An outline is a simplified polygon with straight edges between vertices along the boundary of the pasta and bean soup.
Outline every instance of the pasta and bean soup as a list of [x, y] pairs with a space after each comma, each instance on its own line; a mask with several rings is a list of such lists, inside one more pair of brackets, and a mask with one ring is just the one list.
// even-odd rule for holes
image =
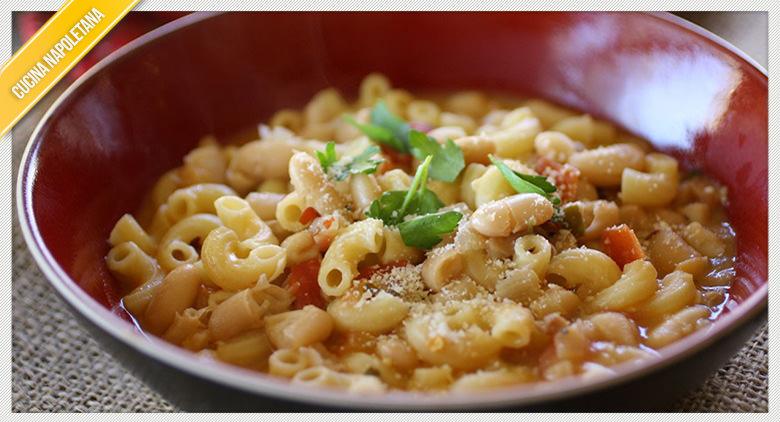
[[225, 146], [208, 136], [184, 158], [183, 164], [161, 176], [136, 214], [125, 214], [110, 232], [107, 266], [127, 293], [121, 302], [143, 330], [206, 357], [289, 379], [297, 383], [371, 394], [395, 390], [429, 391], [474, 391], [574, 376], [608, 376], [616, 364], [653, 358], [656, 351], [711, 323], [723, 308], [734, 273], [735, 237], [725, 217], [726, 189], [697, 172], [682, 173], [675, 158], [652, 150], [649, 144], [603, 121], [536, 99], [517, 101], [473, 91], [423, 98], [396, 88], [381, 74], [369, 74], [361, 83], [358, 100], [351, 104], [332, 88], [320, 92], [301, 110], [281, 110], [259, 128], [259, 140]]

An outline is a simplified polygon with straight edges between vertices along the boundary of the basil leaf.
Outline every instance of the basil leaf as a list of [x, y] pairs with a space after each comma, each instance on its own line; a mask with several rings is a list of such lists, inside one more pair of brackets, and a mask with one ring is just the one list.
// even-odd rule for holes
[[316, 155], [324, 171], [328, 172], [328, 169], [338, 161], [335, 148], [335, 142], [328, 142], [324, 152], [316, 151]]
[[370, 217], [380, 219], [387, 225], [399, 225], [408, 215], [420, 215], [429, 214], [437, 211], [444, 205], [435, 193], [425, 188], [428, 171], [433, 157], [428, 156], [418, 167], [411, 185], [407, 191], [390, 191], [384, 193], [370, 205], [366, 215]]
[[404, 152], [410, 152], [409, 143], [409, 138], [410, 126], [400, 118], [392, 113], [387, 107], [384, 101], [378, 101], [373, 108], [371, 112], [371, 123], [390, 131], [395, 139], [399, 142], [401, 148], [394, 148], [399, 151]]
[[462, 151], [453, 141], [448, 139], [444, 145], [440, 144], [434, 139], [421, 132], [412, 129], [409, 133], [409, 142], [414, 156], [421, 160], [428, 156], [433, 157], [430, 169], [430, 176], [435, 179], [447, 182], [453, 182], [465, 166], [464, 156]]
[[346, 121], [357, 128], [365, 135], [374, 141], [388, 146], [399, 151], [406, 151], [407, 148], [403, 141], [395, 137], [395, 136], [391, 130], [380, 125], [371, 123], [367, 124], [362, 124], [358, 122], [350, 116], [347, 115], [342, 118]]
[[378, 159], [372, 158], [381, 151], [377, 146], [371, 145], [362, 152], [344, 164], [336, 164], [333, 166], [334, 174], [334, 178], [339, 181], [344, 180], [351, 174], [357, 174], [361, 173], [368, 174], [374, 173], [377, 169], [384, 161], [383, 159]]
[[464, 215], [455, 211], [449, 211], [444, 213], [424, 215], [401, 223], [398, 226], [402, 239], [406, 245], [423, 249], [430, 249], [443, 240], [442, 236], [453, 232]]
[[445, 205], [442, 202], [435, 193], [425, 188], [420, 190], [412, 204], [408, 213], [408, 215], [423, 215], [437, 212], [441, 208]]
[[383, 221], [387, 225], [396, 225], [402, 221], [404, 216], [399, 213], [407, 193], [406, 191], [386, 191], [377, 199], [372, 202], [366, 213], [367, 217], [375, 218]]
[[550, 183], [542, 176], [528, 175], [519, 173], [512, 170], [502, 161], [490, 155], [490, 160], [498, 169], [507, 181], [517, 193], [535, 193], [545, 197], [555, 205], [560, 205], [560, 197], [551, 194], [557, 191], [556, 187]]
[[557, 191], [556, 186], [549, 182], [545, 176], [535, 175], [531, 175], [514, 172], [518, 176], [524, 180], [538, 187], [547, 193], [553, 193]]
[[344, 180], [351, 174], [356, 174], [363, 173], [367, 174], [374, 173], [378, 167], [385, 160], [372, 158], [381, 151], [377, 146], [371, 145], [358, 155], [343, 163], [339, 162], [336, 152], [334, 142], [328, 142], [324, 152], [316, 151], [316, 154], [324, 171], [338, 181]]

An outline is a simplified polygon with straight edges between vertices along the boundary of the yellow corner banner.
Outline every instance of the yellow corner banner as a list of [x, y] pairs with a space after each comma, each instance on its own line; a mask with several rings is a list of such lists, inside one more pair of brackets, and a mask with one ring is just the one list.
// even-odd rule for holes
[[25, 45], [20, 48], [0, 70], [0, 137], [6, 133], [85, 55], [141, 0], [68, 0], [61, 9], [52, 16]]

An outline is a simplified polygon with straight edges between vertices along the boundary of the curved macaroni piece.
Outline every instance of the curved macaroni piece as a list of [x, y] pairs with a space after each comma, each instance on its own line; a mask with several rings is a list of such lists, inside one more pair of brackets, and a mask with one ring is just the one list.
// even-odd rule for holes
[[350, 192], [356, 215], [363, 216], [373, 201], [377, 199], [382, 193], [380, 186], [373, 175], [363, 174], [358, 174], [352, 175], [349, 180], [349, 184]]
[[586, 226], [581, 237], [582, 240], [592, 240], [601, 238], [605, 230], [620, 223], [620, 211], [618, 207], [614, 202], [603, 200], [597, 200], [595, 201], [578, 201], [574, 203], [578, 205]]
[[515, 304], [511, 305], [507, 304], [503, 304], [494, 310], [493, 323], [491, 330], [491, 336], [497, 340], [502, 346], [510, 348], [521, 348], [526, 346], [530, 343], [532, 335], [535, 329], [534, 318], [532, 312], [521, 305]]
[[262, 244], [250, 250], [242, 249], [242, 243], [234, 231], [226, 227], [217, 227], [207, 236], [202, 246], [201, 257], [207, 274], [210, 280], [224, 289], [231, 290], [238, 290], [246, 288], [256, 283], [262, 274], [272, 281], [282, 273], [286, 265], [286, 250], [279, 246], [271, 244]]
[[195, 214], [179, 221], [170, 228], [160, 240], [157, 256], [157, 260], [165, 271], [170, 271], [179, 266], [196, 262], [199, 258], [198, 252], [191, 244], [197, 241], [203, 241], [213, 229], [221, 226], [221, 222], [219, 218], [212, 214]]
[[[474, 179], [471, 183], [471, 188], [474, 192], [474, 206], [479, 207], [493, 201], [498, 200], [516, 194], [516, 192], [506, 180], [499, 170], [493, 165], [486, 168], [482, 175]], [[529, 169], [517, 161], [507, 160], [506, 163], [512, 170], [527, 174], [536, 174], [533, 170]]]
[[447, 110], [457, 113], [467, 115], [473, 118], [478, 118], [487, 113], [490, 106], [490, 101], [484, 93], [477, 91], [463, 91], [452, 94], [446, 99], [446, 106]]
[[473, 163], [486, 164], [484, 165], [490, 164], [489, 155], [496, 153], [496, 145], [490, 138], [484, 135], [475, 135], [455, 138], [454, 143], [462, 150], [464, 157], [464, 161], [468, 164]]
[[291, 131], [296, 132], [300, 131], [303, 126], [303, 117], [301, 113], [295, 110], [289, 109], [283, 109], [276, 112], [269, 121], [269, 125], [272, 127], [283, 127]]
[[440, 291], [455, 275], [460, 274], [463, 268], [463, 257], [460, 251], [454, 248], [445, 247], [436, 249], [427, 258], [424, 262], [422, 268], [422, 278], [425, 284], [433, 291]]
[[179, 171], [180, 178], [183, 185], [187, 186], [204, 183], [224, 183], [227, 166], [227, 158], [218, 144], [207, 144], [199, 147], [191, 151], [184, 157], [182, 166]]
[[556, 162], [563, 163], [568, 162], [570, 158], [576, 151], [576, 143], [563, 133], [551, 131], [546, 131], [538, 134], [534, 140], [534, 146], [536, 153], [543, 157]]
[[377, 334], [389, 332], [401, 323], [408, 313], [409, 306], [400, 299], [383, 291], [367, 299], [362, 296], [371, 294], [367, 292], [361, 295], [361, 290], [354, 290], [332, 301], [328, 306], [327, 311], [332, 318], [337, 330], [344, 331], [367, 332]]
[[253, 210], [248, 202], [236, 196], [225, 196], [216, 200], [214, 204], [217, 215], [224, 225], [226, 227], [235, 232], [241, 241], [241, 247], [251, 250], [265, 244], [279, 244], [278, 240], [274, 235], [270, 228]]
[[317, 160], [309, 154], [302, 152], [296, 152], [289, 161], [289, 173], [294, 190], [303, 198], [306, 205], [314, 208], [322, 215], [327, 215], [346, 208], [347, 202], [343, 195], [335, 187], [330, 181]]
[[657, 273], [652, 264], [646, 261], [637, 260], [630, 263], [626, 264], [621, 278], [613, 284], [597, 293], [589, 304], [592, 309], [599, 310], [626, 311], [632, 307], [648, 299], [656, 292], [657, 286], [656, 279]]
[[268, 366], [268, 358], [274, 350], [266, 335], [262, 330], [255, 330], [243, 334], [229, 340], [218, 342], [214, 353], [216, 358], [222, 361], [235, 365], [251, 369], [260, 370], [266, 370]]
[[552, 203], [541, 195], [530, 193], [514, 195], [482, 205], [471, 215], [470, 224], [475, 230], [483, 235], [491, 237], [504, 237], [515, 233], [522, 232], [547, 221], [552, 217], [554, 209]]
[[533, 375], [528, 371], [502, 369], [497, 370], [481, 371], [464, 375], [453, 383], [451, 389], [454, 392], [476, 392], [494, 389], [529, 382], [533, 380]]
[[295, 149], [301, 147], [301, 141], [293, 138], [288, 140], [274, 139], [267, 139], [250, 142], [240, 147], [233, 156], [226, 171], [226, 178], [229, 185], [241, 193], [245, 193], [251, 190], [265, 180], [272, 179], [288, 179], [288, 163]]
[[280, 245], [286, 250], [287, 262], [288, 267], [319, 257], [320, 253], [319, 248], [316, 243], [314, 238], [308, 230], [304, 230], [293, 234], [286, 238]]
[[404, 243], [402, 238], [398, 229], [393, 227], [383, 227], [383, 242], [382, 247], [379, 253], [379, 260], [381, 264], [388, 264], [402, 262], [406, 262], [415, 264], [421, 261], [424, 255], [423, 250], [408, 246]]
[[491, 335], [488, 320], [489, 316], [483, 315], [479, 305], [467, 302], [451, 302], [442, 305], [443, 309], [430, 309], [429, 312], [411, 315], [404, 325], [404, 335], [421, 360], [434, 365], [449, 365], [454, 368], [465, 370], [472, 370], [481, 367], [495, 359], [501, 348], [501, 343]]
[[439, 107], [434, 102], [423, 100], [413, 100], [407, 105], [406, 114], [410, 121], [425, 123], [434, 126], [439, 124], [440, 111]]
[[117, 222], [114, 226], [109, 236], [109, 242], [111, 246], [116, 246], [125, 242], [133, 242], [148, 255], [155, 255], [157, 246], [155, 240], [143, 229], [135, 218], [129, 214], [124, 214]]
[[455, 113], [445, 112], [441, 112], [439, 119], [439, 125], [446, 127], [460, 127], [466, 132], [470, 133], [475, 131], [477, 126], [475, 120], [469, 116]]
[[177, 190], [171, 194], [166, 203], [167, 207], [167, 218], [171, 225], [191, 215], [203, 213], [215, 213], [214, 203], [219, 197], [236, 194], [230, 187], [224, 185], [208, 183], [194, 185]]
[[283, 190], [277, 187], [269, 186], [265, 189], [272, 189], [275, 191], [250, 192], [245, 199], [252, 209], [262, 220], [266, 221], [271, 220], [276, 218], [276, 210], [279, 203], [283, 200], [286, 195], [286, 188]]
[[551, 127], [560, 121], [570, 117], [576, 116], [575, 112], [553, 104], [544, 100], [538, 99], [531, 99], [526, 102], [525, 106], [531, 109], [532, 113], [539, 119], [544, 127]]
[[698, 293], [692, 277], [690, 274], [680, 271], [674, 271], [666, 276], [661, 280], [659, 288], [652, 297], [640, 307], [636, 313], [636, 317], [642, 321], [652, 322], [657, 321], [686, 307], [695, 303]]
[[472, 163], [467, 165], [461, 176], [460, 187], [460, 198], [472, 209], [477, 209], [476, 200], [476, 192], [473, 185], [473, 182], [478, 179], [483, 175], [484, 175], [488, 168], [484, 165], [476, 163]]
[[492, 142], [495, 146], [496, 154], [502, 157], [511, 158], [518, 158], [533, 151], [535, 137], [543, 130], [540, 122], [527, 107], [522, 107], [509, 112], [502, 120], [500, 129], [491, 133], [485, 134]]
[[586, 297], [597, 293], [614, 284], [621, 276], [622, 272], [616, 263], [607, 255], [597, 250], [582, 247], [574, 249], [567, 249], [553, 257], [548, 268], [548, 274], [557, 276], [563, 279], [563, 286], [567, 288], [576, 288], [579, 297]]
[[333, 320], [328, 313], [312, 305], [308, 305], [299, 310], [290, 311], [268, 316], [265, 319], [266, 332], [273, 345], [278, 348], [295, 348], [314, 345], [323, 341], [329, 337], [333, 329]]
[[604, 187], [619, 186], [625, 169], [632, 169], [636, 171], [644, 170], [645, 163], [645, 153], [640, 148], [630, 144], [616, 144], [608, 146], [579, 152], [570, 155], [568, 162], [579, 169], [581, 173], [588, 181], [597, 186]]
[[594, 121], [590, 115], [585, 114], [583, 115], [577, 115], [563, 118], [551, 126], [551, 130], [563, 133], [572, 139], [581, 142], [587, 147], [593, 146], [594, 128]]
[[518, 268], [528, 267], [536, 273], [541, 280], [545, 275], [552, 256], [552, 246], [548, 240], [542, 236], [538, 235], [525, 235], [517, 239], [514, 244], [514, 262], [518, 264]]
[[305, 107], [303, 113], [306, 126], [314, 124], [327, 123], [338, 117], [347, 110], [347, 104], [339, 92], [333, 88], [328, 88], [317, 93], [309, 102]]
[[466, 131], [462, 127], [456, 126], [441, 126], [427, 132], [427, 136], [434, 138], [437, 142], [441, 143], [445, 143], [447, 140], [451, 140], [455, 141], [460, 138], [466, 137], [467, 135]]
[[668, 205], [676, 197], [679, 180], [677, 160], [664, 154], [652, 153], [645, 156], [649, 173], [643, 173], [633, 169], [625, 169], [622, 175], [620, 196], [624, 203], [645, 206], [654, 206], [658, 207]]
[[108, 268], [126, 289], [133, 289], [161, 276], [160, 268], [156, 260], [147, 254], [137, 245], [133, 242], [128, 241], [119, 244], [110, 249], [106, 257], [106, 263]]
[[364, 106], [371, 106], [389, 93], [392, 87], [390, 82], [384, 75], [377, 73], [371, 73], [362, 80], [359, 90], [359, 102]]
[[701, 305], [696, 305], [684, 309], [671, 316], [665, 321], [648, 332], [647, 344], [651, 347], [656, 348], [662, 348], [683, 337], [705, 326], [709, 325], [710, 310], [705, 306]]
[[287, 378], [291, 378], [305, 369], [323, 364], [322, 356], [313, 348], [309, 347], [294, 348], [285, 348], [274, 351], [268, 359], [269, 369], [270, 374]]
[[335, 238], [325, 254], [318, 276], [318, 283], [323, 293], [330, 296], [340, 296], [348, 290], [354, 278], [358, 273], [358, 264], [369, 254], [379, 252], [382, 246], [383, 236], [383, 225], [380, 220], [372, 219], [366, 219], [350, 225]]
[[278, 204], [276, 208], [276, 219], [282, 228], [292, 232], [296, 232], [304, 229], [306, 227], [300, 222], [300, 218], [306, 208], [305, 199], [297, 192], [293, 192], [286, 195]]

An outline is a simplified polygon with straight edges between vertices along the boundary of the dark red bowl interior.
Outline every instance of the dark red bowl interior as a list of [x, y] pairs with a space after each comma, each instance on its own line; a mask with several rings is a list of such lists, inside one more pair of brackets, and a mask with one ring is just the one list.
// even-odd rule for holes
[[152, 42], [137, 42], [97, 67], [57, 104], [33, 139], [32, 150], [21, 172], [24, 207], [31, 210], [43, 244], [56, 262], [84, 291], [109, 308], [117, 302], [118, 290], [104, 263], [108, 233], [121, 214], [136, 209], [143, 195], [163, 172], [177, 165], [203, 134], [227, 136], [267, 119], [277, 108], [302, 106], [318, 90], [332, 85], [353, 96], [363, 75], [373, 71], [385, 72], [395, 85], [414, 91], [449, 90], [473, 88], [546, 98], [610, 120], [682, 159], [686, 167], [701, 169], [729, 187], [729, 217], [738, 235], [738, 279], [732, 289], [730, 310], [756, 292], [766, 295], [767, 263], [767, 77], [753, 65], [722, 42], [667, 15], [628, 13], [381, 13], [245, 13], [188, 18], [163, 29]]

